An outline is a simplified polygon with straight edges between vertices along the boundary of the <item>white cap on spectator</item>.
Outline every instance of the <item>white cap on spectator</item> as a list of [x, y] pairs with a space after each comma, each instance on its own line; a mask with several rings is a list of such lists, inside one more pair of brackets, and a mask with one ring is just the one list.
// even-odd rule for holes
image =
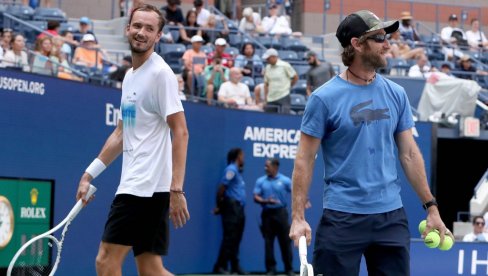
[[277, 50], [276, 50], [272, 48], [268, 49], [267, 49], [261, 58], [265, 60], [272, 56], [278, 56], [278, 54]]
[[82, 41], [82, 42], [93, 41], [95, 42], [96, 41], [95, 37], [91, 34], [85, 34], [84, 36], [83, 34]]
[[191, 37], [191, 43], [200, 42], [204, 42], [203, 38], [199, 35], [195, 35]]
[[217, 40], [216, 38], [215, 45], [219, 46], [223, 46], [227, 45], [227, 43], [225, 39], [223, 38], [218, 38]]
[[249, 7], [246, 7], [243, 11], [243, 16], [251, 16], [253, 13], [253, 9]]

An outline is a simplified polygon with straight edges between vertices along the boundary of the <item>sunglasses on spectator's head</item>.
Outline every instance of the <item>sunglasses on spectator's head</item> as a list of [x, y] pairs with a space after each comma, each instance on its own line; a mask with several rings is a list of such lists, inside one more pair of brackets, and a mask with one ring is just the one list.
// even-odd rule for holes
[[6, 32], [13, 32], [13, 30], [9, 28], [4, 28], [3, 30], [4, 34]]
[[384, 43], [387, 38], [387, 34], [377, 34], [375, 35], [374, 35], [366, 37], [366, 39], [374, 40], [377, 43]]

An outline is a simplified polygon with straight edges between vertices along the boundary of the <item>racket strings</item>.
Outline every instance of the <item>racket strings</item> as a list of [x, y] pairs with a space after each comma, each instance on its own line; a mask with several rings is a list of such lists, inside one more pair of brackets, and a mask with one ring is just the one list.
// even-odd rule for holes
[[53, 267], [50, 261], [51, 254], [55, 253], [57, 246], [56, 247], [57, 242], [52, 240], [55, 238], [51, 236], [47, 236], [34, 242], [23, 250], [15, 262], [11, 275], [16, 276], [49, 276], [53, 268]]

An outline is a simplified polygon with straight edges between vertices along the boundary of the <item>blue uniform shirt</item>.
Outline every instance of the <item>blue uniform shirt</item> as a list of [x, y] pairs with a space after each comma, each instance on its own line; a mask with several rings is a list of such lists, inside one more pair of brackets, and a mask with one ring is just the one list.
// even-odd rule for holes
[[313, 92], [308, 101], [302, 120], [301, 131], [306, 134], [320, 139], [324, 162], [324, 181], [323, 207], [334, 210], [351, 213], [364, 214], [370, 214], [388, 212], [402, 207], [400, 194], [401, 184], [396, 167], [397, 161], [395, 135], [414, 126], [410, 105], [404, 88], [378, 74], [371, 84], [364, 86], [354, 85], [337, 76], [326, 83]]
[[280, 173], [279, 173], [273, 178], [266, 175], [259, 178], [256, 182], [255, 187], [253, 192], [258, 195], [265, 199], [273, 198], [281, 202], [277, 204], [264, 204], [262, 208], [281, 208], [287, 206], [287, 200], [288, 196], [291, 191], [291, 182], [290, 178]]
[[246, 195], [245, 190], [245, 183], [235, 163], [231, 163], [225, 168], [223, 178], [222, 176], [221, 183], [226, 187], [225, 196], [229, 198], [240, 202], [244, 207]]

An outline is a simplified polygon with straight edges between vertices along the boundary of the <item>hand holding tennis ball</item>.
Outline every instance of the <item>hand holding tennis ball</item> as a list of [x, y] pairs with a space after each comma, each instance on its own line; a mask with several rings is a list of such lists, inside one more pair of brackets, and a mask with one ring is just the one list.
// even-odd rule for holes
[[[438, 230], [432, 230], [431, 232], [427, 234], [424, 240], [425, 245], [430, 248], [433, 248], [438, 247], [440, 250], [445, 251], [450, 250], [454, 244], [454, 240], [447, 233], [451, 231], [447, 230], [442, 243], [440, 243], [440, 239], [439, 232]], [[427, 224], [426, 220], [422, 220], [419, 224], [418, 229], [419, 229], [419, 233], [422, 235], [425, 230]]]
[[422, 220], [419, 224], [418, 228], [421, 235], [422, 235], [425, 230], [426, 226], [426, 222], [427, 224], [426, 220]]
[[440, 244], [438, 248], [443, 251], [446, 251], [451, 249], [454, 243], [453, 239], [448, 235], [446, 234], [444, 237], [444, 241]]
[[435, 248], [439, 246], [440, 241], [440, 237], [438, 233], [434, 231], [430, 232], [429, 232], [424, 239], [424, 243], [427, 247], [431, 248]]

